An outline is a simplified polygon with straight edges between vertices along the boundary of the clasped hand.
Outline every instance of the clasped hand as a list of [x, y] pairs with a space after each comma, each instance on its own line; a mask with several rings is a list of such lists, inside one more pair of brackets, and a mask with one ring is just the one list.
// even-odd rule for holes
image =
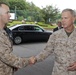
[[35, 64], [37, 60], [35, 60], [37, 59], [33, 56], [29, 58], [29, 63], [31, 64]]
[[76, 62], [75, 62], [71, 64], [70, 64], [67, 69], [69, 71], [76, 71]]

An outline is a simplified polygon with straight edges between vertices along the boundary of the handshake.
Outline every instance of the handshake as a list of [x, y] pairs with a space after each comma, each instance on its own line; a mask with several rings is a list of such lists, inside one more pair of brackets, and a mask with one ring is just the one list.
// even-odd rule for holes
[[33, 56], [29, 58], [29, 63], [31, 64], [35, 64], [37, 61], [36, 57]]

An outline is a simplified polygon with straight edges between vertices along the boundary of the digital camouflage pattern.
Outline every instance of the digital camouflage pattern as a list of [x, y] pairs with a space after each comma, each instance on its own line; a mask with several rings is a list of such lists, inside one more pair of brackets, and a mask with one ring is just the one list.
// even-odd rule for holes
[[29, 58], [22, 58], [18, 57], [12, 53], [13, 50], [12, 45], [7, 33], [3, 30], [0, 30], [0, 75], [13, 75], [13, 74], [15, 70], [16, 68], [16, 70], [23, 67], [27, 66], [29, 63]]
[[56, 32], [51, 35], [47, 44], [45, 48], [41, 53], [36, 56], [38, 62], [39, 61], [43, 60], [52, 53], [56, 54], [55, 55], [55, 63], [53, 69], [52, 75], [76, 75], [76, 71], [67, 71], [67, 67], [68, 67], [70, 63], [72, 63], [76, 61], [76, 29], [74, 29], [74, 31], [70, 34], [69, 38], [65, 31], [66, 30], [62, 29]]

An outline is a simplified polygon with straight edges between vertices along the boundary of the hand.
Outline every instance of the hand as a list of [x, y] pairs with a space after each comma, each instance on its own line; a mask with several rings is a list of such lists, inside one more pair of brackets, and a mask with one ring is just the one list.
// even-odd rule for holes
[[71, 64], [70, 64], [67, 69], [69, 71], [76, 71], [76, 62], [75, 62]]
[[29, 60], [30, 64], [35, 64], [36, 63], [36, 59], [33, 55], [32, 58], [31, 56]]

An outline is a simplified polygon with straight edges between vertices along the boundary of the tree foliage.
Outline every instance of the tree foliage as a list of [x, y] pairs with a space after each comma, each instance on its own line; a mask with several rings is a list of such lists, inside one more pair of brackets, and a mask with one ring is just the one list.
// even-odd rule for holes
[[51, 6], [46, 6], [46, 7], [42, 9], [43, 19], [44, 17], [45, 23], [51, 22], [54, 22], [57, 18], [57, 16], [59, 12], [58, 8]]
[[17, 10], [22, 10], [26, 9], [26, 2], [23, 0], [6, 0], [8, 1], [10, 5], [10, 9], [14, 10], [16, 5], [17, 9], [16, 7]]
[[55, 20], [60, 18], [60, 14], [58, 8], [51, 6], [53, 5], [47, 6], [46, 7], [41, 9], [38, 7], [32, 2], [26, 2], [26, 0], [1, 0], [4, 1], [8, 1], [8, 2], [10, 6], [11, 12], [16, 12], [16, 16], [20, 18], [20, 17], [27, 18], [27, 20], [34, 21], [45, 21], [45, 23], [53, 22], [57, 21]]

